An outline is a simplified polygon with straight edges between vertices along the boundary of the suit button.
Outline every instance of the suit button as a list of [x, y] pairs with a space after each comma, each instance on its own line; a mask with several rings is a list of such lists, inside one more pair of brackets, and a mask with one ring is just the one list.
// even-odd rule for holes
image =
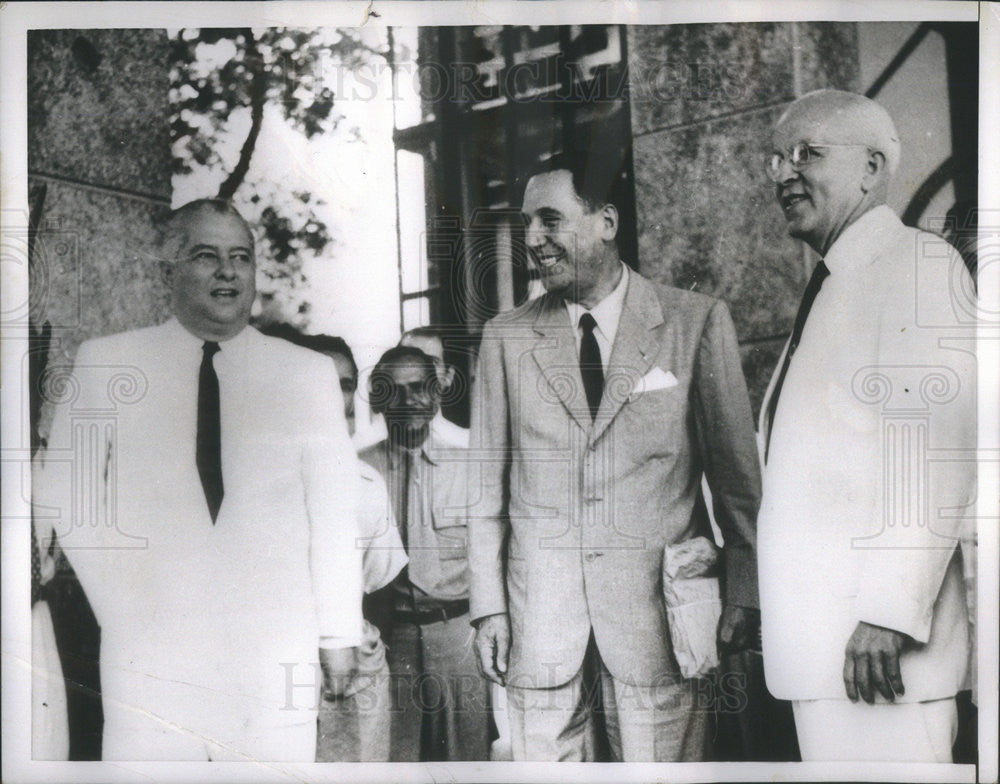
[[586, 562], [593, 562], [597, 558], [603, 555], [603, 553], [597, 552], [587, 552], [584, 557]]

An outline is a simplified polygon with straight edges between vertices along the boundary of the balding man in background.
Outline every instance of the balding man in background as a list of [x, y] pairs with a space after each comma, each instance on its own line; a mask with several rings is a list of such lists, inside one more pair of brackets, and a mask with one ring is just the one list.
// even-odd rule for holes
[[[821, 258], [806, 289], [792, 333], [763, 402], [760, 423], [765, 459], [758, 539], [764, 665], [768, 688], [778, 698], [792, 700], [802, 759], [950, 762], [957, 721], [955, 695], [966, 683], [969, 643], [958, 538], [965, 534], [963, 516], [975, 498], [972, 452], [975, 447], [975, 357], [945, 337], [958, 334], [954, 292], [973, 289], [961, 260], [939, 237], [905, 227], [886, 203], [889, 182], [900, 156], [900, 143], [890, 116], [876, 102], [852, 93], [823, 89], [800, 98], [787, 109], [774, 129], [767, 168], [791, 236], [804, 240]], [[950, 450], [948, 460], [931, 461], [928, 451]]]
[[175, 210], [166, 223], [161, 270], [172, 297], [172, 318], [162, 325], [86, 341], [79, 347], [73, 372], [58, 403], [44, 461], [35, 477], [36, 518], [51, 522], [101, 625], [101, 680], [104, 715], [103, 758], [107, 760], [315, 760], [319, 686], [317, 657], [333, 692], [349, 677], [361, 634], [361, 560], [356, 520], [359, 469], [347, 429], [336, 370], [326, 357], [258, 332], [247, 325], [256, 293], [253, 232], [229, 202], [200, 199]]
[[[442, 402], [456, 399], [456, 392], [460, 393], [462, 389], [456, 389], [456, 369], [445, 360], [443, 337], [436, 327], [423, 326], [408, 330], [402, 334], [398, 345], [413, 347], [422, 351], [433, 360]], [[438, 412], [431, 423], [431, 429], [439, 437], [456, 445], [465, 447], [469, 446], [469, 430], [451, 422], [444, 416], [443, 409], [439, 408]]]

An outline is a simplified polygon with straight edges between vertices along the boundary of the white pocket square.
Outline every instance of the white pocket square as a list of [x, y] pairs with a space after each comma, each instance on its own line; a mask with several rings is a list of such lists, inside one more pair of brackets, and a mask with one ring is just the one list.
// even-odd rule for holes
[[677, 385], [678, 381], [672, 372], [663, 370], [658, 367], [653, 367], [648, 373], [637, 382], [629, 397], [635, 397], [653, 391], [673, 387]]

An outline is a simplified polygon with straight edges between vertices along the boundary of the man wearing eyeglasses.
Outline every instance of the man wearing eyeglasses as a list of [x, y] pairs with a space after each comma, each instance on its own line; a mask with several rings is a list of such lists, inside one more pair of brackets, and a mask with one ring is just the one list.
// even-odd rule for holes
[[764, 665], [767, 684], [774, 696], [792, 701], [802, 759], [950, 762], [957, 721], [954, 696], [966, 682], [968, 654], [967, 615], [958, 542], [974, 499], [975, 361], [968, 346], [944, 338], [960, 337], [957, 292], [973, 290], [961, 258], [939, 238], [904, 226], [886, 203], [890, 179], [900, 159], [900, 142], [889, 114], [872, 100], [850, 93], [826, 89], [805, 95], [790, 106], [775, 125], [767, 168], [791, 236], [801, 239], [820, 256], [762, 406], [760, 422], [765, 464], [758, 541]]
[[329, 690], [338, 692], [350, 675], [361, 634], [361, 564], [356, 515], [359, 469], [347, 430], [336, 370], [326, 357], [258, 332], [247, 325], [255, 295], [254, 235], [242, 216], [227, 202], [200, 199], [175, 210], [165, 224], [161, 272], [172, 299], [172, 318], [160, 325], [84, 341], [57, 404], [45, 459], [34, 479], [35, 517], [55, 528], [101, 627], [101, 682], [104, 717], [103, 760], [206, 760], [315, 761], [319, 687], [317, 647]]

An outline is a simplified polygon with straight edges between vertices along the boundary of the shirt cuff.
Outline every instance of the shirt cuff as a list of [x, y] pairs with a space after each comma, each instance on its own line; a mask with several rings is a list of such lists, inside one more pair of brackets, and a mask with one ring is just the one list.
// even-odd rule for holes
[[869, 595], [859, 595], [856, 605], [857, 616], [859, 621], [885, 628], [908, 635], [919, 643], [925, 643], [929, 641], [933, 613], [932, 608], [908, 597], [896, 595], [887, 600], [884, 594], [880, 597]]

